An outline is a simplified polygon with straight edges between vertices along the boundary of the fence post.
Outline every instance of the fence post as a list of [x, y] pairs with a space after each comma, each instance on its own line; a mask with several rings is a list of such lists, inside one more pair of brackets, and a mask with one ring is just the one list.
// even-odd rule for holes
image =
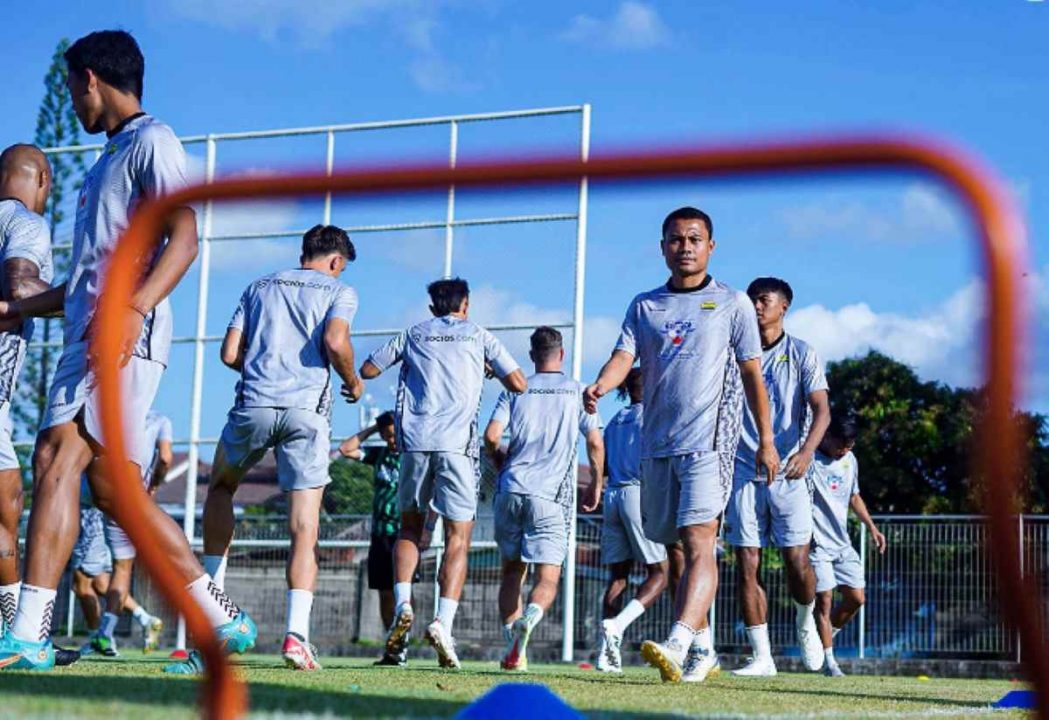
[[[1023, 578], [1025, 569], [1025, 549], [1024, 516], [1021, 512], [1018, 516], [1018, 528], [1019, 566], [1021, 578]], [[1019, 630], [1016, 631], [1016, 663], [1022, 662], [1022, 655], [1021, 636]]]
[[[865, 658], [866, 611], [866, 604], [860, 606], [858, 617], [858, 631], [859, 635], [858, 646], [858, 655], [860, 659]], [[867, 569], [867, 532], [866, 525], [861, 524], [860, 528], [860, 551], [861, 567], [863, 568], [865, 576], [869, 576]]]

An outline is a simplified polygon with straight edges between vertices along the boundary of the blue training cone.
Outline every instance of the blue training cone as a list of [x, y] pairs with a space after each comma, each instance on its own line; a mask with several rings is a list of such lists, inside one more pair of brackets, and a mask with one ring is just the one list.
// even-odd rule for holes
[[998, 701], [991, 706], [997, 709], [1035, 709], [1036, 705], [1036, 693], [1032, 690], [1012, 690], [1007, 693]]
[[506, 683], [496, 686], [459, 712], [455, 717], [459, 720], [486, 720], [492, 718], [500, 718], [504, 720], [532, 720], [539, 718], [554, 720], [582, 720], [583, 715], [567, 704], [544, 685], [523, 683]]

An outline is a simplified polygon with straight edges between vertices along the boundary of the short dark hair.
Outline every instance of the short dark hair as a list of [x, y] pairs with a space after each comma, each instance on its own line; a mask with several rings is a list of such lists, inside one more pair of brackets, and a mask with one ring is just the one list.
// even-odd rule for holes
[[140, 100], [142, 99], [145, 60], [136, 40], [127, 31], [117, 30], [105, 30], [93, 32], [77, 40], [63, 53], [68, 69], [79, 75], [90, 69], [104, 82], [117, 90], [130, 93]]
[[773, 277], [759, 277], [752, 281], [747, 288], [747, 295], [753, 300], [762, 293], [773, 292], [780, 294], [786, 300], [788, 304], [792, 304], [793, 300], [793, 292], [791, 286], [785, 281], [779, 278]]
[[623, 382], [617, 387], [617, 396], [620, 401], [626, 400], [639, 391], [642, 387], [642, 382], [643, 378], [641, 368], [637, 366], [631, 368]]
[[455, 278], [438, 280], [431, 283], [427, 286], [427, 291], [431, 299], [431, 304], [434, 314], [438, 317], [442, 317], [458, 311], [463, 303], [469, 296], [469, 287], [466, 280], [457, 277]]
[[548, 359], [554, 354], [563, 348], [563, 338], [561, 333], [557, 329], [547, 326], [539, 326], [532, 334], [530, 338], [530, 347], [533, 358], [537, 363]]
[[338, 253], [350, 261], [356, 260], [356, 251], [346, 231], [336, 226], [317, 224], [308, 230], [303, 236], [300, 262], [305, 262], [334, 253]]
[[392, 411], [385, 411], [376, 417], [375, 424], [379, 427], [390, 427], [395, 425], [394, 415]]
[[825, 434], [840, 440], [846, 444], [854, 444], [858, 436], [858, 426], [854, 415], [847, 412], [836, 412], [832, 414], [831, 421]]
[[670, 225], [677, 220], [699, 220], [704, 223], [708, 231], [709, 238], [713, 239], [714, 234], [712, 221], [709, 215], [703, 211], [691, 206], [684, 206], [673, 211], [667, 215], [662, 224], [662, 235], [665, 237]]

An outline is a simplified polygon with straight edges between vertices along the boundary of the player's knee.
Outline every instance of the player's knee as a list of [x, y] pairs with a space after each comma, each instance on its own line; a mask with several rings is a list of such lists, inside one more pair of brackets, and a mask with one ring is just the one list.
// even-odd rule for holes
[[737, 547], [736, 554], [740, 577], [743, 582], [756, 582], [760, 565], [761, 557], [761, 549], [753, 547]]
[[848, 598], [851, 604], [857, 609], [865, 604], [865, 591], [861, 588], [850, 588]]
[[831, 611], [833, 600], [832, 592], [818, 592], [816, 598], [815, 611], [817, 615], [829, 617]]

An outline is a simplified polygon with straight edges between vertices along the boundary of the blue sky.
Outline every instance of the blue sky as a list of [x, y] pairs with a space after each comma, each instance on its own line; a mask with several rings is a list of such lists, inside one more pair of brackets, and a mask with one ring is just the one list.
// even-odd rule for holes
[[[309, 0], [108, 2], [102, 7], [55, 0], [43, 14], [12, 3], [0, 28], [7, 78], [0, 136], [3, 144], [31, 139], [49, 58], [57, 40], [111, 26], [134, 32], [147, 56], [145, 107], [184, 135], [591, 103], [593, 110], [592, 151], [830, 132], [909, 129], [937, 135], [974, 149], [998, 169], [1028, 215], [1033, 272], [1027, 280], [1036, 310], [1027, 405], [1049, 412], [1049, 248], [1038, 240], [1048, 226], [1049, 94], [1044, 72], [1049, 3], [1027, 1], [940, 3], [455, 2], [412, 0]], [[611, 346], [622, 311], [633, 294], [666, 278], [656, 244], [660, 219], [673, 207], [690, 203], [707, 209], [715, 219], [714, 275], [743, 288], [756, 275], [775, 274], [790, 280], [797, 295], [789, 327], [814, 343], [828, 361], [878, 348], [912, 364], [923, 377], [970, 385], [978, 378], [977, 328], [982, 306], [972, 231], [950, 196], [913, 176], [879, 176], [746, 184], [681, 183], [594, 190], [590, 206], [585, 377], [592, 377]], [[571, 299], [573, 224], [566, 223], [463, 230], [457, 236], [454, 268], [474, 284], [474, 315], [484, 323], [567, 318]], [[425, 316], [424, 283], [440, 274], [442, 231], [356, 236], [360, 259], [344, 278], [362, 294], [358, 327], [398, 327]], [[463, 127], [460, 136], [460, 159], [576, 149], [578, 120], [567, 117]], [[209, 333], [221, 333], [238, 294], [253, 277], [296, 262], [293, 240], [224, 245], [216, 254], [208, 321]], [[339, 137], [337, 164], [446, 158], [447, 130], [431, 129]], [[219, 145], [219, 173], [270, 173], [322, 163], [322, 138]], [[216, 229], [232, 232], [295, 229], [319, 220], [319, 202], [302, 201], [222, 209]], [[334, 220], [344, 225], [443, 218], [442, 195], [335, 203]], [[575, 194], [559, 188], [548, 192], [460, 194], [458, 216], [574, 211]], [[191, 350], [177, 348], [157, 405], [174, 418], [179, 436], [188, 434]], [[205, 375], [204, 434], [217, 435], [232, 397], [233, 375], [220, 366], [212, 346]], [[176, 334], [190, 334], [195, 324], [196, 269], [175, 294]], [[356, 429], [354, 410], [339, 409], [336, 432]], [[378, 403], [388, 403], [391, 380], [380, 380], [370, 389]], [[523, 363], [525, 334], [506, 337]], [[194, 167], [201, 167], [202, 146], [190, 146]]]

